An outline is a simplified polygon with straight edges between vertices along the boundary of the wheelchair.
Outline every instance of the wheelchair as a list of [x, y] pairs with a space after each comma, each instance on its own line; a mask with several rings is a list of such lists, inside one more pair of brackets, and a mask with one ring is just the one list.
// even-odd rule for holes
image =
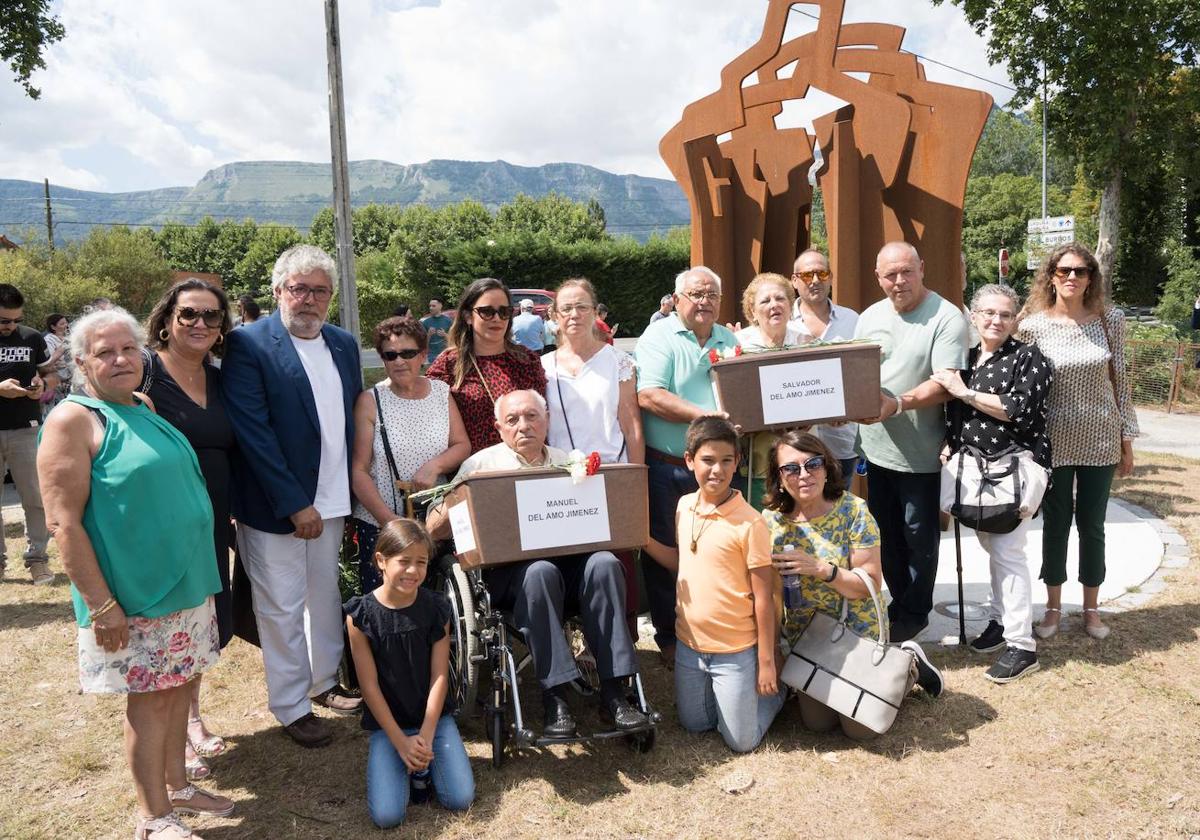
[[[582, 720], [576, 736], [566, 738], [546, 738], [530, 728], [523, 709], [520, 693], [521, 673], [533, 663], [530, 653], [525, 649], [521, 633], [513, 624], [510, 616], [494, 608], [480, 570], [464, 570], [452, 553], [439, 552], [440, 557], [432, 566], [427, 583], [443, 593], [450, 602], [452, 614], [449, 690], [460, 715], [473, 714], [477, 706], [482, 706], [485, 729], [491, 744], [491, 759], [494, 769], [502, 766], [508, 746], [514, 751], [558, 744], [581, 743], [622, 738], [635, 752], [644, 753], [654, 748], [656, 728], [663, 718], [647, 701], [639, 673], [627, 678], [626, 692], [631, 703], [647, 717], [647, 723], [635, 730], [595, 730], [585, 733]], [[586, 679], [575, 689], [585, 694], [598, 692], [598, 685]]]

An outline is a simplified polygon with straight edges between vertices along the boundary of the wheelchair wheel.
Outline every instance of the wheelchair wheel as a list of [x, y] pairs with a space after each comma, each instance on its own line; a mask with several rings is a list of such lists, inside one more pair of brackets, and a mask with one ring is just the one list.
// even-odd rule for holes
[[656, 729], [651, 728], [643, 732], [638, 732], [627, 736], [627, 742], [633, 751], [642, 754], [650, 752], [655, 747], [656, 733]]
[[450, 664], [450, 692], [456, 703], [457, 708], [471, 715], [476, 704], [480, 653], [480, 641], [471, 583], [467, 575], [456, 560], [451, 556], [442, 559], [440, 589], [450, 602], [452, 612]]
[[494, 769], [498, 769], [502, 766], [504, 758], [505, 734], [505, 718], [503, 709], [496, 709], [489, 714], [487, 724], [492, 747], [492, 765]]

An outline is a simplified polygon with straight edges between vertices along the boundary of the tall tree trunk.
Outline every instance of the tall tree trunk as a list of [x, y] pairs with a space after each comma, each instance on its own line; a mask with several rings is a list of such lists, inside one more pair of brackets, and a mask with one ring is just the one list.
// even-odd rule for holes
[[1106, 296], [1111, 302], [1113, 289], [1113, 274], [1120, 234], [1120, 205], [1123, 171], [1118, 162], [1103, 191], [1099, 211], [1099, 228], [1098, 241], [1095, 254], [1101, 270]]

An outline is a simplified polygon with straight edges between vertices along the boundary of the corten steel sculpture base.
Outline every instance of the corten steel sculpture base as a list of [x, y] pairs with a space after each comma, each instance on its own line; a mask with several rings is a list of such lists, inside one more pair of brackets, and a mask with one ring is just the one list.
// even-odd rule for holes
[[[951, 301], [961, 303], [960, 261], [963, 200], [970, 164], [993, 102], [986, 93], [927, 81], [917, 57], [899, 51], [905, 29], [880, 23], [842, 25], [843, 0], [770, 0], [761, 38], [722, 70], [720, 90], [685, 107], [682, 119], [661, 139], [660, 153], [689, 199], [692, 223], [692, 263], [707, 265], [719, 274], [727, 286], [719, 317], [735, 321], [742, 291], [757, 272], [771, 271], [789, 275], [794, 258], [810, 244], [812, 192], [808, 177], [817, 144], [826, 164], [816, 178], [824, 200], [836, 302], [859, 311], [882, 296], [874, 275], [874, 257], [885, 242], [902, 239], [915, 245], [926, 263], [925, 284]], [[850, 104], [814, 122], [815, 138], [802, 129], [777, 129], [774, 121], [785, 101], [804, 98], [812, 86]], [[784, 42], [787, 19], [793, 5], [819, 6], [818, 31]], [[742, 85], [754, 73], [757, 83]]]

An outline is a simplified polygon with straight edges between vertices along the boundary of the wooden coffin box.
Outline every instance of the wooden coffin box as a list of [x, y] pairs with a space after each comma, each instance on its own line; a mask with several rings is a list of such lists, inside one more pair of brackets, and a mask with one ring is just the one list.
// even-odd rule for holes
[[618, 464], [601, 466], [599, 473], [575, 484], [565, 471], [551, 468], [478, 473], [468, 478], [447, 496], [446, 503], [459, 561], [465, 569], [494, 566], [538, 558], [608, 550], [614, 551], [642, 547], [648, 543], [649, 530], [647, 468], [643, 465]]
[[817, 344], [789, 350], [749, 353], [716, 362], [712, 369], [713, 385], [719, 407], [746, 433], [835, 421], [868, 419], [879, 415], [880, 371], [880, 346], [872, 343]]

